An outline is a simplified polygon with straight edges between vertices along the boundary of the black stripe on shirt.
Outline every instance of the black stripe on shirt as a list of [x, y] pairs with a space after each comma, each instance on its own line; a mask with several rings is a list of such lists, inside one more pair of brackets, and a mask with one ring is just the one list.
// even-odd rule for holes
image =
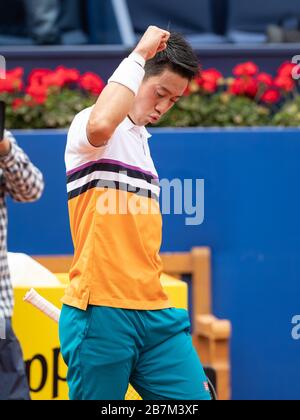
[[159, 197], [154, 193], [150, 190], [145, 189], [133, 186], [132, 185], [116, 181], [106, 180], [101, 180], [97, 179], [91, 181], [84, 185], [68, 193], [68, 200], [75, 198], [91, 189], [95, 188], [99, 188], [114, 189], [132, 193], [141, 196], [159, 201]]

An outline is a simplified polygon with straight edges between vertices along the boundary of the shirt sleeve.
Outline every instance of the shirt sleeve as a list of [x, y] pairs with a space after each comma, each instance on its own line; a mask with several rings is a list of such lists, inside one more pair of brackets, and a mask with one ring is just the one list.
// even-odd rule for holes
[[44, 187], [44, 183], [42, 174], [31, 162], [28, 157], [24, 152], [17, 144], [16, 140], [10, 132], [6, 131], [5, 134], [5, 138], [8, 138], [11, 144], [11, 150], [7, 155], [0, 157], [0, 167], [3, 172], [3, 186], [5, 193], [11, 196], [15, 201], [22, 202], [32, 202], [37, 200], [41, 197]]
[[110, 142], [106, 145], [98, 147], [92, 145], [89, 141], [87, 135], [87, 126], [92, 109], [92, 107], [84, 110], [77, 114], [74, 119], [70, 127], [68, 134], [67, 147], [66, 146], [65, 160], [67, 172], [74, 169], [87, 162], [100, 159], [103, 155], [105, 151], [109, 148]]

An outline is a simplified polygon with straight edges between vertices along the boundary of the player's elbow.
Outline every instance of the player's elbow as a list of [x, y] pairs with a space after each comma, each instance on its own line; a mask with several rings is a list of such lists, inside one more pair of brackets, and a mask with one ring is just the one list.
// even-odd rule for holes
[[112, 136], [114, 131], [110, 123], [107, 121], [103, 119], [96, 121], [92, 119], [90, 119], [87, 126], [87, 133], [88, 139], [91, 144], [96, 147], [100, 147], [106, 145], [109, 140]]

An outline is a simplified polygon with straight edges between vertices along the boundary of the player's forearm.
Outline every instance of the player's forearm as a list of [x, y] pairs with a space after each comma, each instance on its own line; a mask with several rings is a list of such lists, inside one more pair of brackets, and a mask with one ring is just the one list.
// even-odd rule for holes
[[135, 95], [130, 89], [118, 83], [112, 82], [105, 87], [95, 105], [91, 114], [88, 125], [87, 130], [89, 141], [95, 146], [101, 146], [111, 138], [116, 129], [127, 116], [134, 103]]

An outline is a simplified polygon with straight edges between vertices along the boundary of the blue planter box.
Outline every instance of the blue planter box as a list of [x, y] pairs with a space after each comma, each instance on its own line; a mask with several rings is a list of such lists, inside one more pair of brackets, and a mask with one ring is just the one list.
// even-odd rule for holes
[[[237, 399], [298, 399], [300, 395], [300, 342], [292, 340], [292, 317], [300, 313], [300, 208], [299, 183], [300, 131], [296, 129], [185, 129], [181, 130], [159, 129], [154, 131], [150, 144], [154, 160], [161, 178], [200, 179], [205, 179], [205, 220], [200, 226], [185, 226], [186, 215], [164, 215], [164, 241], [162, 251], [186, 251], [195, 246], [203, 245], [210, 246], [213, 251], [213, 289], [214, 311], [219, 317], [231, 319], [233, 326], [232, 354], [233, 376], [233, 396]], [[70, 254], [73, 250], [69, 231], [64, 163], [63, 159], [66, 136], [66, 131], [15, 131], [18, 141], [44, 173], [46, 184], [45, 194], [39, 203], [27, 205], [10, 204], [9, 250], [35, 254]]]

